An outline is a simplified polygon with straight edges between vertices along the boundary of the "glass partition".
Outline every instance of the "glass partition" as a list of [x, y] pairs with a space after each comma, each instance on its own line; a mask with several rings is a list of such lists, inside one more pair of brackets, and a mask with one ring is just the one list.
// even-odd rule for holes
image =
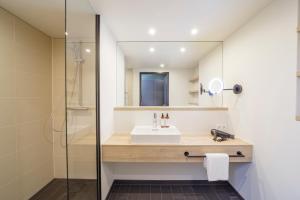
[[72, 199], [95, 200], [100, 189], [97, 177], [97, 158], [99, 145], [96, 144], [96, 51], [95, 35], [96, 18], [88, 0], [34, 1], [17, 1], [6, 0], [0, 2], [0, 126], [0, 200], [40, 199], [65, 200]]
[[96, 101], [95, 74], [96, 68], [95, 27], [96, 21], [95, 14], [88, 1], [76, 0], [66, 0], [66, 96], [67, 148], [67, 163], [68, 191], [69, 199], [85, 199], [92, 200], [97, 199], [97, 173], [96, 150]]

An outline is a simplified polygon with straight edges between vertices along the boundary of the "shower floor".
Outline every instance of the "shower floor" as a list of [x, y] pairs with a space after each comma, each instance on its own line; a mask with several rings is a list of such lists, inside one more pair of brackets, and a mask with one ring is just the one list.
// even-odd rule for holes
[[[73, 180], [69, 180], [69, 188], [70, 190], [69, 194], [70, 200], [96, 200], [96, 180], [76, 179], [71, 179]], [[67, 184], [66, 179], [55, 179], [52, 181], [30, 199], [31, 200], [67, 200]]]
[[234, 189], [228, 182], [217, 182], [211, 183], [207, 181], [115, 181], [108, 196], [108, 200], [244, 200]]

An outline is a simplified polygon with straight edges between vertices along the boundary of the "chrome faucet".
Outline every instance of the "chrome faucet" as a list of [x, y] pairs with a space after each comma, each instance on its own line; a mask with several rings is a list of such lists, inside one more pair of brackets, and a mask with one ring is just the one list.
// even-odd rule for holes
[[154, 113], [153, 115], [153, 119], [152, 126], [153, 124], [153, 129], [157, 129], [158, 128], [158, 124], [157, 113]]

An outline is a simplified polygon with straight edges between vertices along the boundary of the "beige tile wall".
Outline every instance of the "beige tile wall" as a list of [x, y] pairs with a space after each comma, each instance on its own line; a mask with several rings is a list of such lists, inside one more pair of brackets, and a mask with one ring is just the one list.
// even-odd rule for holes
[[51, 125], [51, 109], [52, 89], [51, 78], [52, 74], [51, 65], [51, 38], [42, 33], [4, 10], [0, 8], [0, 113], [0, 199], [14, 200], [15, 199], [27, 199], [39, 190], [53, 178], [53, 143]]
[[66, 178], [66, 148], [65, 144], [66, 140], [65, 135], [65, 51], [65, 39], [52, 39], [52, 75], [53, 73], [52, 80], [53, 84], [52, 95], [53, 120], [53, 124], [54, 130], [53, 129], [54, 147], [53, 155], [54, 161], [54, 176], [57, 178]]

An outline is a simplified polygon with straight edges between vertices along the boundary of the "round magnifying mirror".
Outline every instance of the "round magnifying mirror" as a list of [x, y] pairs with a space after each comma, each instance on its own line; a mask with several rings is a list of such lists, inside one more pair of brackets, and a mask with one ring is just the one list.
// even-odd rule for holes
[[208, 88], [210, 93], [213, 95], [214, 95], [218, 94], [222, 92], [224, 88], [224, 85], [222, 80], [218, 78], [216, 78], [212, 79], [209, 83], [209, 88]]

